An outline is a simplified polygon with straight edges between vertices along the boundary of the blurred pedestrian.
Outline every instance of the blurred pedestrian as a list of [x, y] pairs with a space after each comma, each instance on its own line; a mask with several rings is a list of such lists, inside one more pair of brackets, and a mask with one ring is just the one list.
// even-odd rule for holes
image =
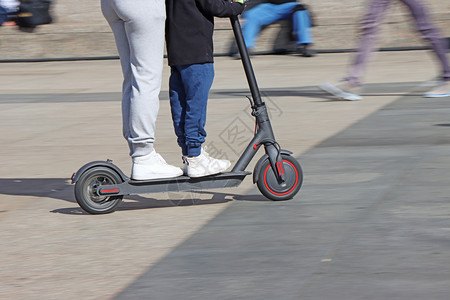
[[178, 176], [183, 174], [181, 169], [168, 164], [154, 149], [155, 131], [155, 124], [159, 108], [159, 97], [163, 65], [164, 43], [164, 33], [166, 13], [165, 8], [165, 2], [160, 0], [101, 0], [102, 11], [113, 32], [120, 58], [124, 79], [122, 89], [122, 102], [123, 134], [128, 143], [132, 160], [132, 167], [131, 178], [137, 180], [145, 180], [159, 178], [169, 178]]
[[18, 0], [0, 0], [0, 6], [4, 7], [8, 12], [9, 13], [13, 13], [17, 12], [18, 8], [20, 4], [20, 1]]
[[3, 23], [8, 19], [8, 14], [6, 8], [5, 8], [2, 6], [0, 6], [0, 26], [4, 24]]
[[[361, 100], [362, 98], [359, 91], [362, 85], [362, 79], [364, 70], [368, 62], [369, 56], [374, 49], [374, 45], [376, 32], [388, 7], [392, 0], [370, 0], [367, 12], [362, 22], [362, 35], [359, 43], [359, 47], [346, 77], [335, 83], [323, 83], [319, 85], [321, 89], [344, 100]], [[420, 0], [399, 0], [407, 6], [416, 23], [416, 28], [430, 44], [441, 66], [442, 70], [441, 80], [437, 86], [428, 92], [424, 94], [424, 97], [443, 97], [450, 96], [450, 70], [446, 54], [444, 42], [439, 32], [431, 22], [430, 18], [424, 3]]]
[[246, 46], [251, 53], [255, 47], [257, 38], [263, 26], [269, 25], [280, 20], [291, 20], [294, 38], [297, 46], [297, 51], [306, 57], [311, 57], [313, 54], [310, 49], [310, 45], [314, 42], [311, 33], [311, 28], [312, 24], [310, 14], [306, 5], [298, 2], [295, 0], [266, 0], [257, 2], [255, 6], [245, 10], [242, 16], [244, 20], [242, 30]]
[[20, 2], [17, 0], [0, 0], [0, 25], [15, 25], [15, 21], [12, 21], [12, 17], [17, 13]]
[[217, 159], [210, 156], [201, 145], [205, 142], [206, 133], [205, 128], [207, 113], [207, 107], [208, 95], [214, 78], [213, 55], [213, 41], [214, 17], [228, 17], [240, 15], [244, 8], [243, 0], [235, 0], [231, 2], [223, 0], [166, 0], [167, 10], [166, 40], [169, 66], [171, 67], [171, 73], [169, 81], [170, 100], [173, 123], [178, 144], [181, 149], [185, 172], [189, 177], [200, 177], [223, 172], [231, 165], [230, 161]]

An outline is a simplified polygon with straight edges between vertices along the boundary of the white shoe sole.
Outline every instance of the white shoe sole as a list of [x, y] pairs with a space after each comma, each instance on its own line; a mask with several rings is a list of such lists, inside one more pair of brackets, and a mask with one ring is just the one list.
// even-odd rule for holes
[[323, 83], [317, 86], [322, 90], [339, 98], [343, 100], [351, 101], [355, 101], [362, 100], [362, 97], [359, 95], [347, 92], [344, 91], [340, 89], [329, 83]]
[[221, 173], [225, 171], [230, 167], [231, 163], [229, 162], [228, 162], [226, 167], [212, 171], [211, 171], [207, 173], [195, 174], [195, 173], [193, 174], [189, 172], [188, 168], [187, 166], [186, 175], [192, 178], [204, 177], [206, 176], [215, 175]]
[[183, 172], [180, 168], [179, 172], [175, 173], [167, 174], [153, 174], [145, 176], [139, 175], [141, 176], [132, 175], [131, 179], [139, 181], [157, 179], [168, 179], [178, 177], [183, 175]]
[[450, 94], [424, 94], [423, 97], [428, 98], [436, 98], [449, 97], [450, 95]]

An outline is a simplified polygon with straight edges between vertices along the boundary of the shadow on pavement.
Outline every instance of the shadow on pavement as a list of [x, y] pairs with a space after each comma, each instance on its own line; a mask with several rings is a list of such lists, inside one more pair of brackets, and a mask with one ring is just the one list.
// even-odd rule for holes
[[266, 198], [261, 194], [248, 194], [240, 195], [242, 194], [222, 193], [205, 191], [202, 191], [197, 193], [206, 194], [210, 194], [214, 195], [218, 197], [221, 196], [225, 197], [227, 196], [231, 196], [233, 200], [240, 201], [260, 202], [270, 202], [272, 201]]
[[[160, 196], [157, 198], [147, 196], [150, 194], [142, 195], [134, 195], [125, 197], [117, 209], [117, 211], [137, 210], [142, 209], [182, 206], [214, 204], [229, 202], [233, 198], [239, 196], [233, 194], [209, 192], [201, 192], [194, 191], [192, 192], [170, 192], [155, 194]], [[41, 197], [62, 200], [72, 203], [76, 203], [74, 192], [74, 186], [69, 178], [0, 178], [0, 194], [8, 195], [21, 196]], [[56, 209], [50, 212], [56, 213], [76, 215], [82, 215], [87, 214], [79, 206], [66, 208]], [[202, 194], [212, 195], [210, 197], [201, 196]]]
[[63, 200], [70, 202], [75, 202], [75, 199], [73, 195], [73, 187], [70, 183], [70, 178], [0, 178], [0, 194], [11, 195], [24, 196], [45, 197]]
[[[323, 100], [322, 102], [340, 102], [342, 100], [334, 96], [330, 95], [325, 92], [318, 90], [311, 89], [309, 90], [276, 89], [270, 90], [261, 90], [261, 98], [268, 98], [275, 97], [273, 98], [282, 97], [300, 97], [316, 99]], [[362, 96], [390, 97], [415, 96], [413, 97], [421, 96], [421, 93], [410, 93], [406, 91], [402, 92], [395, 92], [391, 91], [385, 92], [375, 92], [370, 90], [368, 91], [363, 91]], [[221, 91], [223, 92], [215, 92], [215, 94], [228, 95], [226, 96], [244, 97], [248, 96], [248, 93], [241, 91], [237, 91], [227, 92]]]
[[[137, 195], [129, 196], [123, 199], [115, 211], [125, 211], [172, 207], [182, 206], [203, 205], [225, 203], [231, 201], [231, 199], [225, 199], [226, 194], [217, 193], [219, 194], [212, 193], [212, 198], [208, 199], [192, 198], [185, 198], [182, 196], [178, 196], [168, 195], [167, 199], [158, 199]], [[67, 208], [56, 209], [50, 212], [55, 213], [73, 215], [90, 215], [79, 207], [71, 207]], [[173, 192], [168, 194], [174, 194]]]

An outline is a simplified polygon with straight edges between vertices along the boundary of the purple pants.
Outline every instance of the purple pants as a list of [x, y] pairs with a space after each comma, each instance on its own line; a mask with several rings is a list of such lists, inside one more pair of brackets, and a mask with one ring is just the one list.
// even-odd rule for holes
[[[362, 33], [355, 59], [350, 67], [347, 79], [351, 84], [358, 85], [362, 84], [362, 80], [363, 73], [368, 61], [369, 56], [374, 48], [375, 37], [377, 29], [381, 22], [389, 5], [393, 0], [371, 0], [368, 11], [362, 21]], [[416, 28], [430, 44], [440, 63], [442, 68], [442, 76], [444, 80], [450, 80], [450, 70], [446, 54], [446, 50], [443, 41], [439, 32], [432, 24], [429, 17], [425, 6], [421, 0], [399, 0], [407, 6], [415, 20]]]

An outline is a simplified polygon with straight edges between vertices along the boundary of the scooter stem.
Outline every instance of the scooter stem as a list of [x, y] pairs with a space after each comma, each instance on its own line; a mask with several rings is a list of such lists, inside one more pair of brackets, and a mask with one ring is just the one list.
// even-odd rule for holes
[[259, 145], [264, 144], [265, 150], [268, 156], [273, 170], [279, 182], [284, 184], [285, 180], [284, 172], [282, 166], [281, 156], [278, 149], [273, 145], [276, 143], [272, 128], [265, 103], [262, 100], [248, 52], [242, 32], [238, 17], [233, 15], [230, 19], [233, 31], [244, 69], [252, 97], [252, 115], [256, 118], [258, 125], [258, 131], [237, 162], [232, 171], [231, 172], [245, 170], [249, 163], [256, 153], [259, 148]]
[[248, 52], [242, 32], [239, 20], [237, 16], [232, 16], [230, 19], [235, 38], [237, 45], [242, 61], [243, 66], [251, 93], [254, 105], [258, 107], [263, 105], [263, 101], [262, 101], [256, 79], [249, 56]]

